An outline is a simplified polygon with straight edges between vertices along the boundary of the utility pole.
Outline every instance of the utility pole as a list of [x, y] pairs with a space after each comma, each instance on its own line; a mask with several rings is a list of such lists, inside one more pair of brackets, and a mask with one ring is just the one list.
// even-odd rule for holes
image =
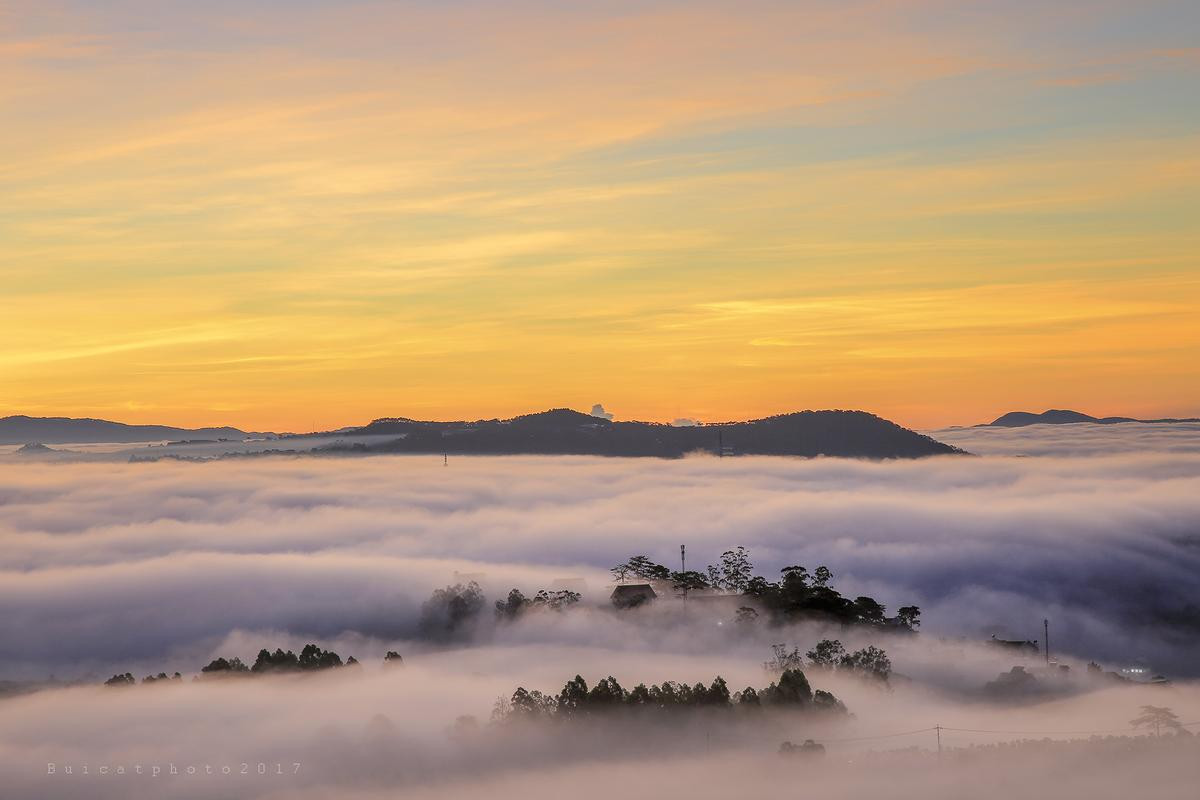
[[448, 452], [444, 452], [444, 457], [443, 466], [448, 466]]
[[941, 726], [936, 724], [935, 728], [937, 736], [937, 749], [939, 761], [941, 759], [942, 753], [942, 748], [940, 732], [941, 732]]
[[[680, 544], [681, 564], [681, 573], [686, 573], [686, 553], [685, 544]], [[683, 602], [686, 610], [686, 603], [689, 590], [686, 583], [687, 577], [681, 574], [681, 578], [683, 582]]]
[[1045, 660], [1048, 665], [1050, 662], [1050, 642], [1048, 630], [1048, 619], [1044, 619], [1044, 638]]

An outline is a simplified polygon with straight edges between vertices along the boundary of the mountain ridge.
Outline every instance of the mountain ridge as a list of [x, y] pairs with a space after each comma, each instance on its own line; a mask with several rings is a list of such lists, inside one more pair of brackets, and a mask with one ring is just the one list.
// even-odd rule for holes
[[962, 454], [959, 449], [867, 412], [838, 410], [802, 411], [757, 419], [684, 426], [638, 421], [615, 421], [564, 408], [503, 419], [444, 422], [421, 421], [389, 416], [342, 434], [347, 440], [357, 436], [395, 436], [387, 441], [367, 444], [347, 442], [321, 448], [320, 452], [337, 453], [557, 454], [676, 458], [698, 450], [731, 455], [836, 456], [874, 458], [912, 458], [943, 454]]
[[1120, 416], [1113, 416], [1100, 418], [1069, 409], [1050, 409], [1040, 413], [1021, 411], [1008, 412], [989, 423], [984, 423], [975, 427], [1021, 427], [1037, 424], [1076, 424], [1081, 423], [1104, 424], [1112, 424], [1132, 422], [1148, 424], [1163, 423], [1200, 422], [1200, 418], [1177, 418], [1143, 419]]
[[14, 415], [0, 418], [0, 445], [36, 443], [45, 444], [106, 443], [135, 443], [195, 437], [209, 439], [243, 439], [252, 434], [227, 426], [218, 427], [186, 428], [162, 425], [137, 425], [92, 418], [50, 417], [35, 417], [24, 415]]
[[[217, 445], [223, 441], [240, 443], [251, 437], [267, 437], [292, 449], [279, 452], [310, 452], [320, 454], [412, 453], [586, 455], [677, 458], [692, 452], [710, 452], [720, 455], [779, 455], [812, 457], [911, 458], [964, 452], [959, 449], [867, 412], [847, 410], [807, 410], [742, 421], [728, 421], [690, 426], [638, 421], [615, 421], [564, 407], [502, 419], [425, 421], [402, 417], [380, 417], [365, 425], [301, 434], [252, 434], [233, 427], [188, 428], [160, 425], [135, 425], [89, 418], [11, 416], [0, 419], [0, 444], [158, 443]], [[337, 442], [301, 444], [333, 436]], [[56, 451], [38, 449], [44, 456]], [[33, 455], [32, 446], [23, 451]]]

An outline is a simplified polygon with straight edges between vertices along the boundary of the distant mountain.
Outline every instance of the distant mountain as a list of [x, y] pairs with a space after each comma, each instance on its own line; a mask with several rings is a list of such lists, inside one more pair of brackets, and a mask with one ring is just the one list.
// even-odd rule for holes
[[[430, 422], [399, 418], [380, 419], [342, 435], [348, 440], [320, 450], [329, 453], [573, 454], [582, 455], [674, 457], [697, 451], [743, 455], [837, 456], [871, 458], [908, 458], [964, 452], [863, 411], [807, 411], [742, 422], [730, 422], [683, 427], [648, 422], [617, 422], [563, 408], [503, 420], [496, 419], [467, 422]], [[385, 442], [354, 443], [354, 436], [395, 436]]]
[[14, 452], [19, 455], [41, 455], [50, 454], [58, 452], [40, 443], [27, 443]]
[[1041, 413], [1023, 412], [1009, 412], [984, 426], [1011, 427], [1020, 427], [1037, 424], [1070, 424], [1079, 423], [1110, 424], [1132, 422], [1151, 423], [1200, 422], [1199, 418], [1186, 418], [1140, 419], [1118, 416], [1098, 418], [1077, 411], [1052, 409]]
[[244, 439], [248, 434], [233, 427], [189, 429], [156, 425], [131, 425], [103, 420], [55, 417], [31, 417], [22, 415], [0, 418], [0, 444], [19, 444], [32, 443], [53, 444], [76, 443], [128, 443], [186, 439]]

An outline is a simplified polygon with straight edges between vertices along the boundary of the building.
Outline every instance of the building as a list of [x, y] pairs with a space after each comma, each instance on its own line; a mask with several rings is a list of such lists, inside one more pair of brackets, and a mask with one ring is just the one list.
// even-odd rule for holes
[[611, 595], [611, 602], [617, 609], [626, 609], [648, 604], [657, 598], [657, 594], [649, 584], [622, 584], [615, 587]]

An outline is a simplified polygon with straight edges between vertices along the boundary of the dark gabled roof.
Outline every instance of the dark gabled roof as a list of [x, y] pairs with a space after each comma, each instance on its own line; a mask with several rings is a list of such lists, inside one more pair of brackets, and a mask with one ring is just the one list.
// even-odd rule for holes
[[612, 597], [637, 596], [644, 596], [657, 597], [657, 594], [651, 585], [647, 584], [620, 584], [613, 588]]

